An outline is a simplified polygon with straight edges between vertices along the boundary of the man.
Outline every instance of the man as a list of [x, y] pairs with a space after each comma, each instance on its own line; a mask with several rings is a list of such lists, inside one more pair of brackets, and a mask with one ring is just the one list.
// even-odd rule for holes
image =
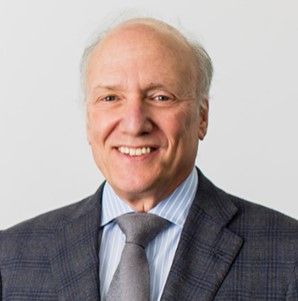
[[[0, 259], [2, 300], [230, 300], [298, 300], [298, 276], [297, 268], [298, 222], [274, 211], [227, 194], [215, 186], [194, 166], [199, 140], [203, 140], [208, 127], [208, 95], [212, 74], [212, 67], [209, 57], [200, 45], [190, 42], [175, 29], [160, 21], [152, 19], [133, 19], [116, 26], [85, 51], [83, 68], [88, 138], [96, 164], [107, 180], [95, 194], [77, 203], [37, 217], [2, 232], [0, 239]], [[123, 225], [122, 217], [136, 217], [129, 225], [131, 232], [136, 231], [138, 219], [154, 217], [153, 227], [159, 223], [163, 224], [146, 246], [130, 241]], [[149, 234], [149, 221], [145, 226]]]

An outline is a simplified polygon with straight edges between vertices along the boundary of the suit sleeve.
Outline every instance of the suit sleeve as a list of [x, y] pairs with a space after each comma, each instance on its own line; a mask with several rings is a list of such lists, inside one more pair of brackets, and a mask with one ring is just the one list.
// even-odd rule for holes
[[1, 273], [1, 269], [0, 271], [0, 301], [2, 301], [2, 282]]
[[2, 283], [1, 268], [1, 241], [2, 243], [1, 236], [2, 232], [0, 230], [0, 301], [2, 301]]
[[290, 283], [288, 289], [286, 297], [286, 301], [297, 301], [298, 299], [298, 273], [297, 262], [295, 266], [294, 265], [294, 270], [292, 274], [292, 278]]

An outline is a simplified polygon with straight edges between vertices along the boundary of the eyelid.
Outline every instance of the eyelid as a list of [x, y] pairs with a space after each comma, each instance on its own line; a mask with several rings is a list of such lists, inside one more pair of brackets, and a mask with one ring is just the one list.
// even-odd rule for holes
[[175, 96], [169, 93], [165, 92], [160, 92], [158, 93], [151, 94], [153, 95], [149, 97], [152, 99], [154, 99], [158, 97], [163, 97], [167, 98], [167, 99], [163, 101], [174, 100], [176, 99]]
[[[167, 100], [171, 98], [172, 97], [170, 97], [166, 95], [160, 94], [154, 97], [155, 98], [159, 98], [159, 97], [162, 98], [166, 98], [163, 100]], [[162, 99], [158, 99], [160, 100]]]
[[[107, 95], [100, 96], [96, 99], [99, 101], [108, 102], [112, 102], [118, 99], [118, 96], [115, 94], [105, 94]], [[112, 100], [108, 100], [106, 99], [110, 97], [111, 98], [115, 98]]]

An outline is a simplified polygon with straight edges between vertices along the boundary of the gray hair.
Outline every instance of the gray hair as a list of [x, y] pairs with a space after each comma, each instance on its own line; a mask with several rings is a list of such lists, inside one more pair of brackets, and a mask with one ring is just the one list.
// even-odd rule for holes
[[85, 49], [82, 56], [81, 63], [81, 80], [82, 88], [85, 96], [86, 81], [86, 74], [89, 56], [97, 45], [102, 41], [107, 34], [117, 27], [123, 24], [141, 24], [148, 25], [154, 29], [163, 30], [184, 42], [191, 50], [192, 54], [197, 66], [197, 90], [196, 92], [199, 98], [200, 105], [203, 105], [203, 100], [208, 101], [209, 97], [209, 93], [213, 74], [213, 67], [211, 59], [207, 52], [200, 43], [187, 38], [182, 33], [172, 26], [163, 21], [157, 19], [151, 18], [132, 18], [108, 28], [96, 37], [96, 39], [89, 45]]

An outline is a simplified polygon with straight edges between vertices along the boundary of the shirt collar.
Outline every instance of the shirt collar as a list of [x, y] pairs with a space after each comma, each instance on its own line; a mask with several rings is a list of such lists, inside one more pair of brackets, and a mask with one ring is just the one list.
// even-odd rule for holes
[[[154, 207], [148, 212], [154, 214], [155, 214], [166, 219], [175, 224], [179, 226], [183, 227], [185, 221], [190, 207], [194, 198], [197, 189], [198, 181], [198, 177], [197, 172], [195, 166], [188, 177], [167, 197], [161, 201]], [[104, 226], [112, 221], [119, 216], [130, 212], [134, 212], [134, 210], [116, 194], [110, 184], [106, 182], [103, 192], [102, 203], [102, 211], [101, 226]]]

